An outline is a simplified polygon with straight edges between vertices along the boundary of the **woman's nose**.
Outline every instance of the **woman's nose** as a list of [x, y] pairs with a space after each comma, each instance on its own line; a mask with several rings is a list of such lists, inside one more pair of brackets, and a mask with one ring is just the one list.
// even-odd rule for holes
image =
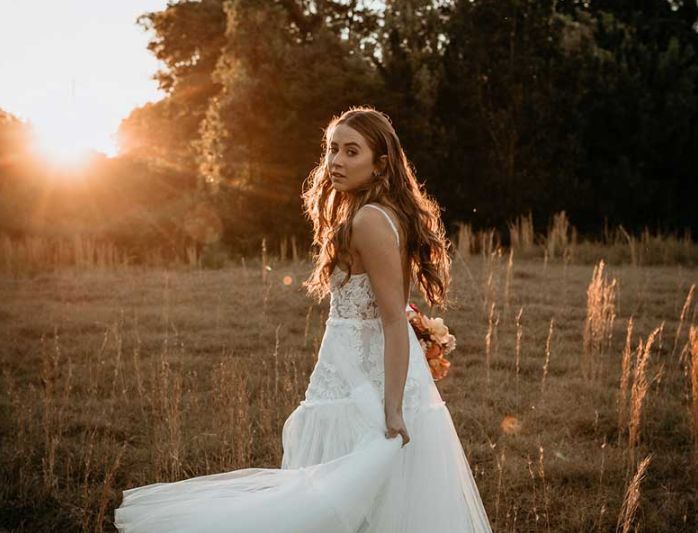
[[341, 156], [338, 154], [332, 154], [330, 157], [330, 163], [334, 166], [341, 166], [342, 161], [341, 160]]

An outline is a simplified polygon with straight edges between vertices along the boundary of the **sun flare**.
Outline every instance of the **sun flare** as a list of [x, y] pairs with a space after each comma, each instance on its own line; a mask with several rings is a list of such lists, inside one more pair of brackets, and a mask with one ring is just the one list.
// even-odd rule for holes
[[97, 133], [89, 121], [71, 119], [56, 116], [51, 120], [32, 123], [34, 135], [34, 150], [37, 156], [50, 165], [73, 168], [83, 165], [91, 153], [97, 150], [94, 144], [94, 138]]
[[77, 166], [84, 162], [89, 152], [89, 148], [75, 143], [67, 139], [57, 139], [41, 135], [37, 141], [35, 147], [38, 155], [49, 163], [61, 166], [68, 166], [72, 167]]

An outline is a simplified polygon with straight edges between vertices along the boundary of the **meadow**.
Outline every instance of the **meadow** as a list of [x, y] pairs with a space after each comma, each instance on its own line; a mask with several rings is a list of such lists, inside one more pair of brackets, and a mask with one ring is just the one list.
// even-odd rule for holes
[[[0, 400], [0, 531], [113, 531], [113, 508], [120, 503], [123, 488], [248, 467], [278, 467], [281, 459], [281, 427], [303, 396], [323, 333], [329, 302], [311, 302], [300, 285], [311, 269], [308, 260], [282, 260], [263, 254], [261, 258], [227, 262], [215, 270], [187, 264], [167, 267], [64, 267], [21, 275], [7, 268], [0, 276], [0, 357], [2, 369]], [[454, 260], [450, 307], [429, 314], [442, 316], [457, 340], [449, 375], [437, 383], [451, 414], [495, 531], [633, 531], [671, 532], [698, 531], [698, 332], [696, 328], [698, 267], [642, 262], [625, 246], [628, 262], [603, 263], [597, 258], [614, 254], [612, 247], [576, 248], [576, 255], [552, 248], [528, 255], [520, 242], [509, 251], [495, 244], [471, 247], [466, 227]], [[416, 289], [411, 300], [429, 312]], [[424, 506], [438, 496], [425, 488]]]

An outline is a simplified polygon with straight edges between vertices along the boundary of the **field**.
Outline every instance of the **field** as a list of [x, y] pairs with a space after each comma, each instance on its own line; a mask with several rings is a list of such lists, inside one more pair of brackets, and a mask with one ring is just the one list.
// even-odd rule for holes
[[[221, 270], [115, 268], [63, 269], [26, 277], [0, 277], [0, 360], [3, 372], [0, 393], [0, 531], [114, 531], [111, 521], [123, 488], [253, 466], [277, 468], [281, 461], [281, 425], [302, 398], [322, 335], [329, 302], [313, 304], [299, 287], [311, 268], [306, 262], [272, 262], [266, 270], [257, 263], [228, 265]], [[698, 269], [681, 266], [596, 265], [511, 257], [500, 251], [453, 261], [452, 305], [445, 311], [434, 310], [458, 337], [450, 374], [437, 385], [447, 403], [495, 531], [616, 531], [698, 531], [698, 452], [696, 439], [698, 335], [691, 350], [689, 333], [696, 324]], [[422, 298], [414, 290], [412, 300], [425, 310]], [[438, 496], [425, 490], [425, 505]]]

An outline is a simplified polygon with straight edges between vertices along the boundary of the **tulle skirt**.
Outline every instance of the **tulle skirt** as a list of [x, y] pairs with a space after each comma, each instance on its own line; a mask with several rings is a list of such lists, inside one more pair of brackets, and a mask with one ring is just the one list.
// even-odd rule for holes
[[316, 367], [326, 363], [345, 380], [346, 394], [339, 398], [315, 398], [309, 394], [285, 421], [283, 432], [284, 457], [281, 469], [252, 468], [193, 478], [171, 483], [158, 483], [124, 490], [122, 505], [115, 510], [115, 525], [121, 532], [294, 533], [439, 533], [491, 532], [488, 519], [449, 412], [433, 384], [420, 346], [410, 326], [410, 381], [419, 391], [419, 403], [403, 411], [411, 441], [403, 447], [401, 437], [387, 439], [381, 394], [356, 361], [357, 344], [347, 342], [347, 335], [358, 335], [376, 347], [382, 344], [382, 333], [379, 323], [363, 323], [360, 331], [354, 322], [328, 320]]

